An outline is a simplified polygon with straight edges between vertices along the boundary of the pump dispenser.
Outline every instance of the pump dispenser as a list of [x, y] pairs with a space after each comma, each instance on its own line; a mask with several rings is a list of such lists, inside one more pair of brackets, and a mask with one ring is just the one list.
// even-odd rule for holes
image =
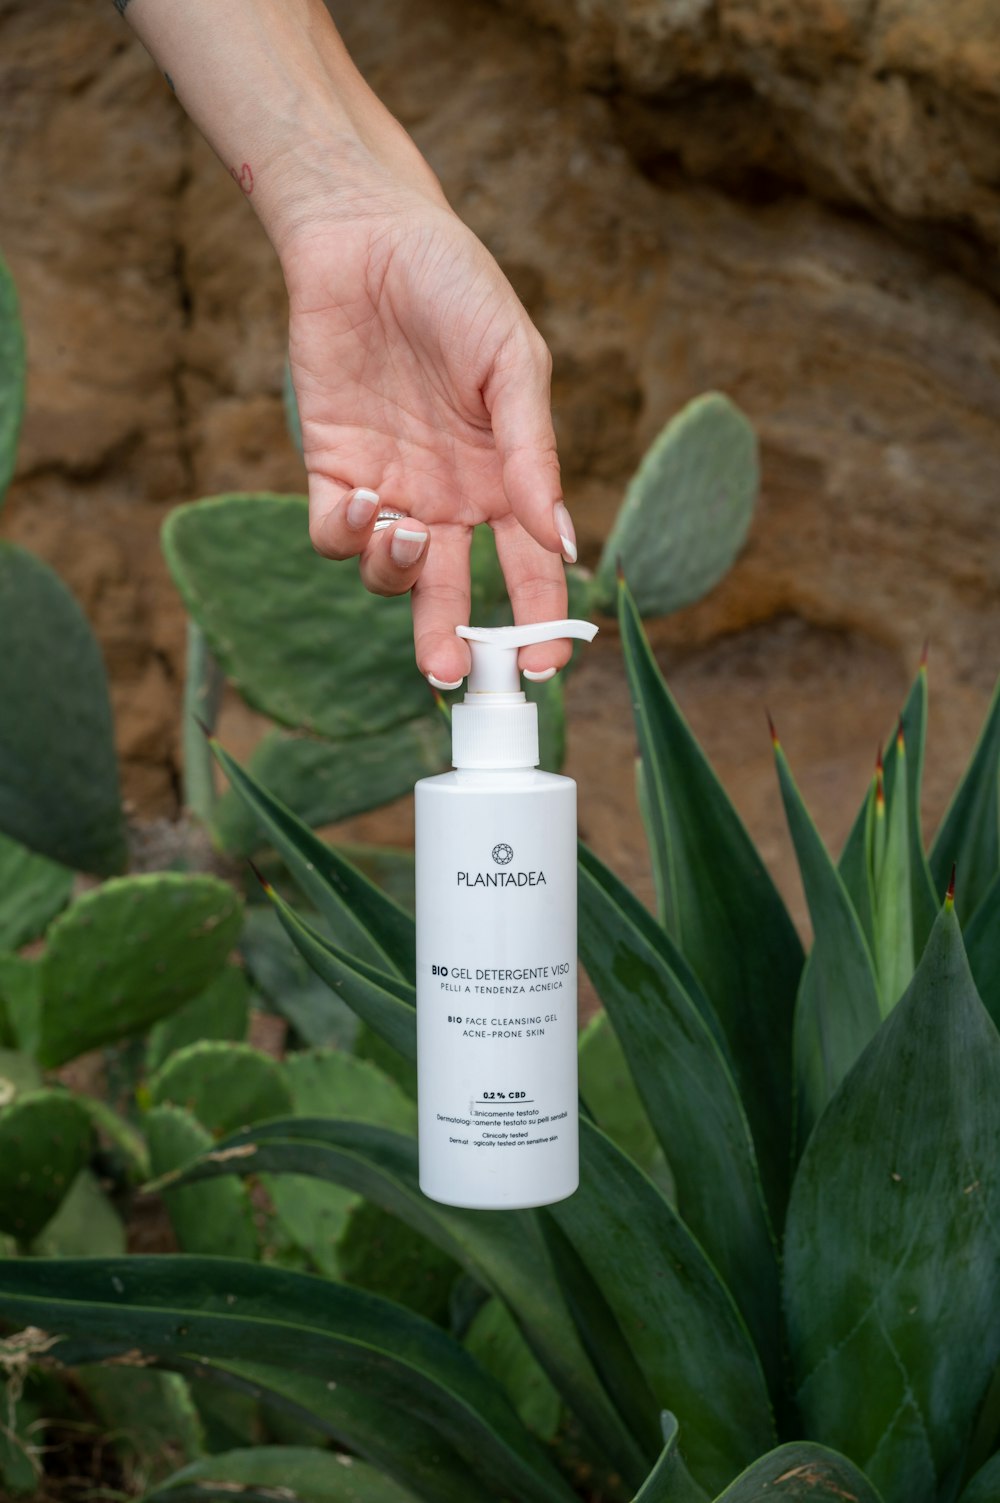
[[472, 662], [464, 701], [452, 707], [453, 772], [419, 781], [415, 789], [419, 1157], [421, 1190], [433, 1200], [468, 1208], [515, 1209], [552, 1203], [573, 1193], [578, 1183], [576, 948], [576, 784], [569, 778], [540, 771], [537, 710], [522, 691], [516, 655], [524, 645], [570, 637], [591, 641], [598, 628], [578, 619], [521, 626], [456, 629], [470, 644]]
[[570, 637], [591, 641], [599, 628], [582, 620], [562, 620], [538, 624], [487, 629], [459, 626], [456, 632], [470, 643], [472, 662], [464, 703], [455, 705], [452, 712], [453, 765], [457, 768], [493, 768], [536, 767], [539, 759], [537, 708], [523, 694], [517, 661], [518, 651], [523, 646]]

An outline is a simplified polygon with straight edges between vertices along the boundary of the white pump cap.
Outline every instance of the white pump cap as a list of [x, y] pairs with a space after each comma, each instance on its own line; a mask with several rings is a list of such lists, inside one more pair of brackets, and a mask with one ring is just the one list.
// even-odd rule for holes
[[522, 646], [569, 637], [592, 641], [599, 628], [582, 620], [565, 619], [528, 625], [493, 628], [457, 627], [457, 633], [469, 642], [473, 661], [464, 702], [452, 708], [453, 765], [457, 768], [496, 769], [537, 766], [539, 758], [537, 709], [521, 692], [517, 653]]

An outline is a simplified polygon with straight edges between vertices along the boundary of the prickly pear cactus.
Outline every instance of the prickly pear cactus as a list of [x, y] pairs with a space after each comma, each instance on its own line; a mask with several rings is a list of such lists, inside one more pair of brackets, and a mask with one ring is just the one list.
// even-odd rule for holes
[[28, 850], [24, 845], [0, 835], [0, 950], [15, 950], [42, 935], [48, 924], [69, 900], [73, 884], [73, 873], [66, 868]]
[[41, 1002], [33, 1051], [44, 1066], [54, 1067], [91, 1048], [137, 1034], [205, 989], [225, 964], [238, 936], [242, 918], [242, 902], [229, 886], [213, 877], [160, 874], [112, 880], [81, 898], [52, 925], [41, 967]]
[[271, 1057], [247, 1044], [218, 1041], [207, 1041], [187, 1046], [170, 1057], [149, 1083], [150, 1098], [156, 1106], [169, 1104], [184, 1107], [208, 1130], [217, 1135], [269, 1118], [289, 1115], [292, 1110], [292, 1096], [283, 1066]]
[[68, 867], [106, 875], [121, 871], [127, 858], [111, 712], [104, 666], [95, 636], [74, 598], [47, 564], [11, 544], [0, 544], [0, 610], [5, 621], [18, 623], [16, 631], [6, 633], [0, 667], [0, 830], [33, 850]]
[[[249, 1196], [241, 1180], [222, 1178], [162, 1193], [180, 1248], [187, 1253], [256, 1258], [258, 1243]], [[180, 1167], [212, 1147], [212, 1134], [182, 1107], [161, 1104], [148, 1112], [145, 1121], [153, 1173], [158, 1177]]]
[[[442, 717], [435, 711], [388, 730], [338, 743], [275, 730], [264, 737], [252, 754], [248, 768], [251, 775], [312, 828], [361, 814], [410, 792], [417, 778], [438, 773], [448, 765], [448, 736]], [[214, 834], [219, 847], [232, 855], [249, 856], [266, 843], [251, 809], [237, 791], [228, 790], [220, 800], [215, 813]]]
[[45, 1257], [120, 1256], [126, 1252], [126, 1236], [124, 1224], [93, 1172], [85, 1167], [77, 1176], [61, 1205], [31, 1246], [31, 1254]]
[[[290, 1054], [285, 1066], [296, 1115], [342, 1117], [412, 1134], [416, 1125], [416, 1108], [392, 1079], [376, 1066], [340, 1049], [312, 1049]], [[338, 1244], [348, 1229], [352, 1211], [361, 1205], [360, 1198], [348, 1189], [317, 1178], [283, 1174], [261, 1176], [284, 1234], [315, 1268], [331, 1277], [339, 1276]]]
[[0, 503], [12, 477], [24, 402], [25, 378], [25, 348], [14, 283], [6, 264], [0, 258]]
[[29, 1049], [37, 1031], [40, 1003], [40, 964], [38, 960], [15, 954], [0, 953], [0, 1046], [11, 1049], [16, 1048]]
[[663, 615], [695, 602], [712, 589], [733, 563], [747, 536], [760, 484], [756, 437], [749, 422], [726, 396], [710, 392], [693, 400], [667, 424], [648, 450], [630, 484], [605, 547], [595, 578], [594, 599], [599, 609], [613, 612], [616, 595], [616, 571], [620, 565], [642, 616]]
[[230, 680], [249, 703], [282, 724], [336, 740], [381, 731], [427, 713], [431, 694], [414, 665], [409, 603], [405, 598], [386, 600], [368, 594], [354, 565], [338, 565], [335, 580], [330, 565], [315, 552], [308, 537], [307, 503], [303, 497], [235, 493], [189, 504], [174, 511], [164, 524], [163, 545], [167, 563], [186, 604]]
[[247, 1034], [252, 993], [244, 972], [236, 966], [228, 965], [201, 993], [155, 1026], [150, 1032], [147, 1044], [145, 1065], [148, 1073], [155, 1073], [169, 1056], [188, 1045], [205, 1040], [244, 1041]]
[[14, 1236], [23, 1244], [35, 1238], [55, 1215], [89, 1156], [92, 1141], [91, 1124], [85, 1112], [68, 1092], [55, 1089], [42, 1089], [15, 1095], [8, 1105], [0, 1105], [0, 1231]]

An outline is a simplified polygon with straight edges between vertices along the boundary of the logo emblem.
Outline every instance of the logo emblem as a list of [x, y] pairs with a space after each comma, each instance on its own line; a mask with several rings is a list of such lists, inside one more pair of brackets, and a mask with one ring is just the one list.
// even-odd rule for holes
[[500, 842], [493, 847], [492, 852], [492, 858], [497, 865], [504, 866], [508, 865], [511, 861], [513, 857], [513, 851], [511, 846], [504, 842]]

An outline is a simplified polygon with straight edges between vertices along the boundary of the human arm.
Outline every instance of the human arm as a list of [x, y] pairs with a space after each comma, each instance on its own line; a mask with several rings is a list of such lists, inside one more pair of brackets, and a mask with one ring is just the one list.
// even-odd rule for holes
[[[125, 12], [196, 123], [251, 201], [280, 257], [290, 298], [290, 357], [302, 424], [313, 540], [319, 551], [337, 559], [359, 554], [364, 582], [377, 593], [396, 594], [412, 587], [417, 660], [424, 674], [450, 685], [468, 671], [468, 648], [453, 632], [469, 611], [468, 549], [474, 524], [491, 523], [518, 622], [564, 616], [567, 597], [560, 555], [575, 561], [573, 526], [562, 502], [549, 406], [549, 353], [493, 258], [451, 210], [437, 181], [416, 147], [355, 70], [321, 0], [127, 0]], [[521, 667], [545, 675], [568, 660], [568, 643], [522, 648]], [[402, 511], [403, 519], [373, 534], [378, 507]]]

